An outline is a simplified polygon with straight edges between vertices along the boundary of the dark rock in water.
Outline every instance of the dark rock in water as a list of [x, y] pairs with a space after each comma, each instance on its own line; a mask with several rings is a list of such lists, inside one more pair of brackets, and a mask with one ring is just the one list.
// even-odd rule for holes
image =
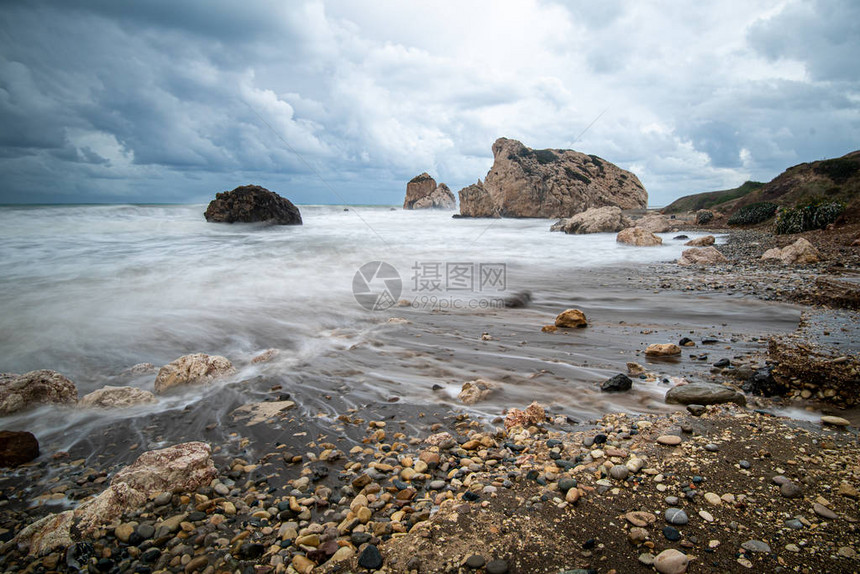
[[207, 221], [228, 223], [241, 222], [245, 223], [258, 222], [267, 222], [282, 225], [302, 225], [302, 219], [298, 208], [288, 200], [262, 187], [254, 185], [236, 187], [233, 191], [222, 192], [217, 194], [215, 199], [209, 204], [204, 214]]
[[527, 291], [521, 291], [508, 296], [504, 300], [504, 306], [507, 308], [524, 308], [531, 302], [532, 298], [531, 291], [525, 290]]
[[684, 385], [680, 385], [672, 388], [666, 393], [665, 400], [666, 404], [678, 404], [687, 405], [691, 404], [706, 405], [719, 404], [732, 402], [742, 406], [746, 406], [746, 399], [743, 394], [730, 388], [721, 385], [710, 383], [697, 382]]
[[731, 361], [726, 358], [724, 358], [719, 360], [714, 363], [714, 367], [721, 368], [729, 367], [731, 365]]
[[383, 559], [377, 547], [369, 543], [361, 553], [358, 560], [358, 565], [361, 567], [372, 570], [376, 570], [382, 567], [383, 563]]
[[683, 347], [684, 346], [693, 346], [696, 344], [689, 338], [685, 337], [681, 339], [680, 340], [678, 344], [678, 345]]
[[673, 240], [686, 240], [690, 238], [686, 235], [682, 234], [683, 235], [680, 235], [673, 237]]
[[31, 432], [6, 431], [0, 431], [0, 467], [14, 467], [31, 461], [39, 456], [39, 442]]
[[789, 389], [784, 385], [775, 380], [772, 373], [773, 367], [769, 365], [757, 370], [742, 386], [743, 390], [750, 393], [767, 397], [784, 395]]
[[620, 392], [630, 390], [632, 387], [632, 380], [627, 376], [623, 374], [618, 374], [613, 377], [601, 383], [601, 391], [606, 392]]

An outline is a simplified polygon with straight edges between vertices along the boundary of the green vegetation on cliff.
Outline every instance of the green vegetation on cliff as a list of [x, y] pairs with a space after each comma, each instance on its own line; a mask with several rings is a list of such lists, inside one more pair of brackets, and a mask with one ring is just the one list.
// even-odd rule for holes
[[747, 181], [737, 188], [732, 189], [700, 193], [682, 197], [672, 203], [663, 209], [662, 212], [667, 214], [688, 212], [703, 209], [711, 209], [744, 197], [765, 185], [764, 183], [751, 181]]

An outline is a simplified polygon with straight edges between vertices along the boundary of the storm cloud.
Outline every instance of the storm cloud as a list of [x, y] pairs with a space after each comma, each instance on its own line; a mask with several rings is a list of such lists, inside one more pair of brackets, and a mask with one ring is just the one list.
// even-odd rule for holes
[[721, 1], [667, 5], [657, 2], [457, 2], [209, 0], [122, 2], [110, 0], [4, 1], [0, 17], [0, 202], [204, 202], [217, 192], [247, 183], [261, 184], [301, 203], [399, 203], [409, 178], [425, 170], [456, 190], [484, 176], [492, 162], [490, 146], [498, 136], [517, 138], [532, 147], [569, 147], [601, 156], [638, 174], [649, 192], [651, 205], [662, 205], [683, 194], [733, 187], [748, 179], [768, 180], [792, 164], [845, 154], [860, 147], [860, 4], [852, 1]]

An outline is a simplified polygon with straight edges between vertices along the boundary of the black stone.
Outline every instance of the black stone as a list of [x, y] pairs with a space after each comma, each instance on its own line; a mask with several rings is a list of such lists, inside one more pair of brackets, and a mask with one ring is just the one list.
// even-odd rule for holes
[[742, 389], [746, 392], [767, 397], [774, 396], [782, 396], [789, 390], [787, 386], [779, 383], [774, 378], [772, 373], [773, 367], [769, 365], [759, 369], [743, 384]]
[[154, 563], [160, 558], [162, 553], [160, 549], [156, 548], [150, 548], [144, 552], [140, 556], [140, 561], [147, 563]]
[[383, 564], [383, 559], [377, 547], [372, 544], [368, 544], [361, 553], [358, 560], [358, 565], [364, 568], [374, 570], [381, 568]]
[[473, 554], [466, 559], [465, 564], [468, 567], [472, 569], [477, 569], [483, 567], [486, 563], [484, 557], [477, 554]]
[[267, 222], [282, 225], [302, 225], [302, 219], [298, 208], [288, 200], [271, 191], [256, 185], [239, 186], [233, 190], [216, 194], [216, 198], [210, 202], [204, 214], [205, 219], [210, 222], [232, 223], [237, 222]]
[[632, 381], [626, 374], [618, 374], [602, 382], [600, 388], [604, 392], [621, 392], [629, 390], [632, 388]]
[[602, 444], [606, 442], [608, 437], [604, 434], [597, 434], [594, 438], [594, 444]]
[[673, 240], [687, 240], [690, 238], [686, 235], [682, 234], [674, 237]]
[[690, 343], [694, 343], [691, 339], [687, 337], [683, 337], [679, 342], [678, 344], [682, 347], [690, 345], [691, 347]]
[[86, 570], [90, 558], [94, 555], [95, 551], [93, 545], [88, 542], [78, 542], [69, 546], [66, 552], [66, 563], [69, 569], [73, 571]]
[[468, 502], [474, 502], [479, 500], [480, 499], [480, 495], [472, 491], [468, 491], [463, 494], [463, 500], [464, 500]]
[[726, 358], [723, 358], [715, 362], [713, 366], [719, 368], [723, 368], [728, 367], [732, 364], [730, 360]]
[[188, 514], [187, 520], [190, 522], [195, 522], [203, 520], [207, 517], [206, 513], [201, 511], [194, 511]]
[[486, 566], [486, 570], [488, 574], [506, 574], [508, 571], [508, 565], [506, 561], [502, 560], [494, 560], [489, 562]]
[[241, 545], [238, 553], [238, 557], [243, 560], [253, 560], [262, 556], [265, 551], [265, 546], [257, 543], [247, 543]]
[[681, 534], [676, 528], [669, 526], [665, 526], [663, 529], [663, 534], [666, 539], [670, 541], [676, 541], [681, 538]]
[[700, 416], [705, 413], [706, 409], [705, 405], [693, 404], [689, 404], [686, 408], [688, 412], [689, 412], [694, 416]]
[[372, 537], [369, 533], [363, 532], [353, 532], [350, 537], [353, 544], [359, 546], [370, 541]]

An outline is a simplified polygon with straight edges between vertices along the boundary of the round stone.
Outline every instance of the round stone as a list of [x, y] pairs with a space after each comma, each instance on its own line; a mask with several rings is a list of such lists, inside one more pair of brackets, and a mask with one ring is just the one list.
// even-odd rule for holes
[[489, 562], [486, 566], [486, 570], [488, 574], [506, 574], [508, 571], [508, 565], [506, 561], [497, 559]]
[[677, 529], [671, 526], [665, 526], [662, 531], [665, 538], [670, 541], [676, 541], [681, 539], [681, 533]]
[[624, 465], [615, 465], [610, 469], [609, 473], [611, 477], [617, 480], [624, 480], [628, 477], [629, 473], [629, 469]]
[[799, 530], [804, 528], [803, 524], [800, 520], [796, 519], [789, 519], [785, 521], [785, 525], [790, 528], [795, 530]]
[[674, 549], [667, 549], [657, 555], [654, 561], [654, 566], [656, 570], [662, 574], [682, 574], [686, 572], [689, 562], [689, 557], [683, 553]]
[[687, 515], [684, 510], [677, 508], [669, 508], [664, 512], [665, 519], [668, 523], [679, 526], [684, 525], [688, 523], [689, 519]]
[[562, 478], [558, 483], [559, 491], [566, 492], [573, 488], [577, 487], [577, 481], [572, 478]]
[[681, 437], [676, 435], [661, 435], [656, 439], [658, 443], [663, 445], [670, 446], [675, 446], [681, 443]]
[[717, 444], [711, 443], [707, 443], [704, 448], [708, 451], [711, 452], [715, 452], [719, 451], [719, 447]]
[[780, 484], [780, 492], [783, 497], [788, 498], [796, 498], [802, 496], [802, 488], [798, 485], [790, 481]]
[[701, 518], [707, 522], [712, 522], [714, 521], [714, 517], [708, 512], [704, 510], [699, 510], [698, 514]]
[[155, 533], [155, 527], [149, 524], [142, 524], [137, 527], [137, 533], [143, 540], [149, 539], [153, 537]]
[[739, 466], [743, 469], [749, 469], [751, 465], [750, 464], [747, 460], [743, 460], [739, 461]]
[[477, 554], [473, 554], [466, 559], [465, 564], [468, 568], [474, 569], [478, 569], [484, 566], [486, 562], [483, 556]]
[[718, 506], [722, 504], [721, 498], [716, 494], [712, 492], [709, 492], [704, 495], [705, 501], [714, 506]]
[[676, 496], [667, 496], [665, 499], [666, 504], [670, 506], [676, 506], [680, 501], [678, 497]]

